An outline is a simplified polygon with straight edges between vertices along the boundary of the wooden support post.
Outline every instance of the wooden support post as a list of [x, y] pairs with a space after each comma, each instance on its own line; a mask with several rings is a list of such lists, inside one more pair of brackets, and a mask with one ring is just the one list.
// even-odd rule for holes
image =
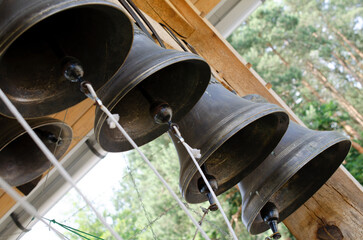
[[[362, 187], [350, 174], [344, 167], [340, 167], [336, 172], [320, 190], [301, 207], [289, 217], [284, 222], [297, 239], [305, 239], [316, 240], [326, 235], [337, 240], [342, 236], [346, 239], [363, 239], [363, 228], [361, 227], [363, 222], [363, 191]], [[200, 13], [196, 7], [188, 0], [167, 0], [163, 5], [153, 8], [160, 17], [163, 13], [163, 6], [171, 7], [167, 5], [172, 3], [179, 12], [192, 26], [196, 30], [188, 37], [183, 38], [194, 47], [200, 55], [204, 57], [211, 66], [219, 73], [220, 77], [241, 95], [256, 93], [261, 95], [268, 99], [269, 101], [280, 105], [289, 113], [291, 119], [303, 125], [299, 119], [266, 83], [252, 68], [248, 67], [246, 63], [239, 55], [220, 35], [206, 20], [200, 17]], [[164, 21], [170, 26], [174, 25], [173, 18], [164, 17]], [[183, 33], [179, 32], [182, 37]]]

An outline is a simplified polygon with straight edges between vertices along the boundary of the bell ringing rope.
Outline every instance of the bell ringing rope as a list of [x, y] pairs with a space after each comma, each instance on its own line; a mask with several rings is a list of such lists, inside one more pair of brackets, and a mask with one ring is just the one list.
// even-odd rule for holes
[[88, 95], [86, 96], [92, 99], [108, 117], [111, 121], [113, 121], [116, 126], [129, 142], [151, 169], [167, 189], [173, 197], [178, 203], [180, 207], [181, 207], [197, 228], [205, 239], [210, 240], [210, 239], [198, 223], [178, 197], [168, 184], [151, 163], [143, 153], [137, 145], [127, 133], [124, 129], [119, 123], [116, 119], [114, 115], [104, 106], [102, 102], [98, 97], [91, 84], [87, 83], [85, 85], [90, 93], [85, 95]]
[[15, 107], [0, 88], [0, 97], [11, 112], [38, 146], [45, 155], [49, 160], [55, 167], [59, 172], [71, 185], [78, 193], [82, 197], [86, 203], [93, 211], [104, 226], [108, 229], [115, 239], [119, 240], [123, 240], [111, 227], [105, 220], [101, 214], [100, 214], [86, 197], [80, 190], [76, 185], [72, 178], [54, 156], [46, 146], [40, 139], [29, 125]]
[[192, 159], [194, 163], [202, 177], [210, 192], [215, 200], [218, 207], [228, 227], [230, 232], [235, 240], [239, 240], [238, 239], [222, 207], [206, 177], [204, 173], [200, 167], [197, 161], [196, 162], [195, 153], [196, 149], [191, 148], [184, 140], [176, 126], [172, 126], [174, 131], [176, 132], [178, 138], [185, 148]]

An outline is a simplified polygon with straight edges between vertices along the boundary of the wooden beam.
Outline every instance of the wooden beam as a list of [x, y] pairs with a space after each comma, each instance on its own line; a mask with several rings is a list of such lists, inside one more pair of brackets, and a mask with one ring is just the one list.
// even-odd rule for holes
[[[318, 239], [318, 230], [328, 231], [333, 237], [337, 228], [341, 232], [344, 239], [363, 239], [363, 188], [350, 174], [344, 167], [340, 167], [336, 172], [320, 190], [301, 207], [286, 219], [284, 222], [294, 236], [298, 239]], [[336, 228], [329, 228], [329, 226], [335, 226]], [[337, 237], [336, 237], [331, 239], [342, 239]]]
[[[350, 174], [344, 167], [340, 167], [336, 172], [320, 190], [301, 207], [289, 217], [284, 222], [297, 239], [308, 239], [315, 240], [319, 239], [318, 232], [332, 236], [339, 240], [339, 231], [345, 239], [363, 239], [363, 231], [361, 227], [363, 222], [363, 191], [361, 186]], [[191, 23], [195, 30], [189, 37], [185, 38], [197, 51], [202, 56], [203, 56], [224, 81], [241, 95], [256, 93], [261, 95], [268, 99], [269, 101], [280, 105], [289, 113], [291, 119], [303, 125], [299, 119], [266, 83], [239, 55], [219, 34], [206, 20], [200, 17], [200, 13], [190, 1], [186, 0], [170, 0], [177, 10]], [[173, 18], [167, 20], [169, 26], [173, 24]], [[163, 13], [162, 9], [154, 8], [159, 14]]]
[[60, 120], [65, 122], [69, 125], [71, 126], [92, 107], [94, 103], [91, 99], [88, 98], [83, 101], [75, 106], [61, 112], [54, 114], [52, 117]]
[[[1, 195], [0, 202], [0, 218], [6, 214], [11, 208], [13, 206], [16, 204], [16, 201], [6, 193], [4, 193]], [[23, 194], [16, 188], [14, 188], [19, 194], [23, 196]]]
[[[160, 23], [167, 25], [180, 35], [187, 37], [191, 35], [195, 30], [186, 18], [183, 17], [168, 0], [134, 0], [134, 2], [140, 9], [151, 17], [156, 21]], [[173, 19], [173, 21], [169, 21], [169, 19]], [[158, 11], [159, 8], [162, 12]]]
[[196, 8], [200, 11], [200, 16], [204, 17], [206, 15], [222, 0], [197, 0], [192, 2]]

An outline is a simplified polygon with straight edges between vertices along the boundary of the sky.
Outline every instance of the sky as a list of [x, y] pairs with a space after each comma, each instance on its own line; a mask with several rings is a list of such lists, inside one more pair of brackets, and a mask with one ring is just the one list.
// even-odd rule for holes
[[[112, 204], [110, 200], [112, 196], [114, 188], [117, 188], [118, 184], [122, 179], [126, 165], [125, 156], [123, 153], [108, 153], [106, 157], [103, 159], [81, 179], [77, 184], [77, 185], [90, 201], [96, 205], [102, 205], [106, 210], [108, 205], [111, 206]], [[77, 213], [78, 211], [73, 204], [76, 199], [79, 199], [75, 190], [71, 189], [44, 217], [50, 219], [54, 219], [58, 222], [66, 224], [71, 222], [73, 215]], [[32, 228], [32, 230], [24, 235], [20, 240], [59, 240], [60, 238], [56, 235], [44, 223], [38, 222]], [[63, 233], [65, 231], [61, 228], [55, 228]], [[85, 206], [84, 202], [78, 205]], [[54, 228], [55, 225], [51, 224]]]

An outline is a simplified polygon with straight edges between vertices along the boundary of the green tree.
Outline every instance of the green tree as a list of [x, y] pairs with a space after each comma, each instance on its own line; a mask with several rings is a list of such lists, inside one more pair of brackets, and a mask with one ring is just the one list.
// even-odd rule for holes
[[[359, 171], [363, 163], [360, 156], [362, 151], [363, 109], [363, 99], [361, 79], [362, 73], [360, 64], [363, 60], [360, 55], [362, 44], [362, 24], [358, 27], [357, 22], [362, 21], [362, 3], [358, 1], [297, 1], [286, 0], [282, 3], [275, 1], [268, 1], [260, 8], [227, 39], [265, 80], [271, 83], [273, 88], [292, 109], [305, 123], [308, 127], [318, 130], [333, 130], [344, 131], [351, 136], [354, 143], [354, 147], [346, 159], [346, 168], [363, 184]], [[340, 19], [335, 25], [334, 19]]]
[[[113, 209], [107, 209], [107, 213], [104, 211], [104, 216], [124, 239], [193, 239], [196, 229], [189, 219], [152, 172], [145, 164], [136, 151], [130, 151], [127, 155], [128, 168], [122, 174], [123, 177], [118, 188], [114, 190], [115, 194], [112, 198]], [[178, 194], [180, 198], [178, 183], [179, 169], [179, 163], [175, 148], [168, 135], [164, 135], [142, 147], [143, 151], [160, 173]], [[268, 233], [255, 236], [250, 235], [245, 228], [241, 220], [239, 209], [241, 205], [241, 198], [239, 192], [233, 187], [232, 189], [219, 197], [224, 209], [229, 217], [232, 221], [235, 230], [240, 239], [249, 240], [264, 240]], [[81, 230], [99, 236], [105, 239], [112, 239], [110, 234], [89, 209], [85, 208], [80, 211], [76, 216], [76, 221], [73, 223]], [[231, 239], [226, 225], [220, 213], [218, 212], [209, 212], [206, 216], [202, 226], [211, 239]], [[189, 204], [185, 203], [187, 207], [196, 219], [200, 220], [203, 213], [200, 207], [208, 208], [208, 203], [196, 204]], [[289, 236], [286, 228], [283, 228], [284, 236]], [[68, 236], [72, 239], [79, 239], [70, 233]], [[198, 232], [196, 239], [204, 239]], [[75, 203], [75, 208], [81, 208]]]

